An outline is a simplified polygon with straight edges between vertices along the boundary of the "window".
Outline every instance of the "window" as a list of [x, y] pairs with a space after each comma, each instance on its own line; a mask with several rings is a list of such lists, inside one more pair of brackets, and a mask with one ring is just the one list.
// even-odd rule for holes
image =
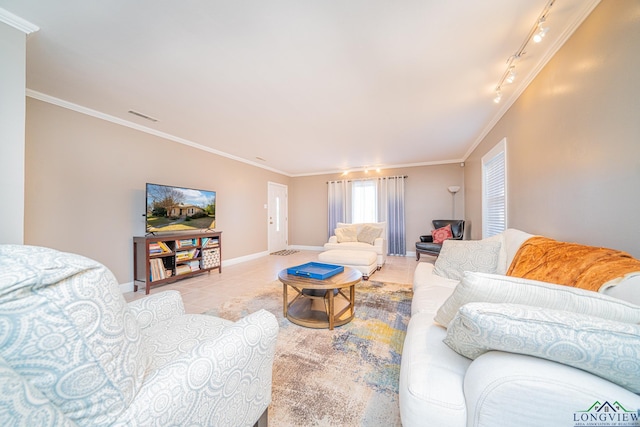
[[377, 189], [375, 180], [364, 180], [360, 181], [352, 181], [352, 223], [368, 223], [377, 222]]
[[506, 176], [507, 172], [506, 159], [506, 138], [504, 138], [482, 158], [482, 208], [483, 238], [489, 237], [498, 234], [507, 229], [507, 199]]

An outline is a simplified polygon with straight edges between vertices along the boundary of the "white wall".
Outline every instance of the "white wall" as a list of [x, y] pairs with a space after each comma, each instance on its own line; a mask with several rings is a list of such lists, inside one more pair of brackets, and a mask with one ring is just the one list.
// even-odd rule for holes
[[0, 21], [0, 202], [0, 243], [22, 244], [24, 240], [24, 206], [25, 152], [25, 96], [26, 74], [26, 37], [24, 33]]

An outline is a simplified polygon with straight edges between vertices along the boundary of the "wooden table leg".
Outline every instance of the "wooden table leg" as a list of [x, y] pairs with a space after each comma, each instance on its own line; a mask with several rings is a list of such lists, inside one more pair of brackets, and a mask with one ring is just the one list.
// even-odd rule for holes
[[288, 295], [287, 291], [288, 285], [287, 285], [283, 283], [283, 316], [286, 320], [287, 317], [288, 303]]
[[333, 330], [334, 326], [334, 290], [332, 289], [326, 290], [329, 294], [329, 311], [328, 309], [329, 330]]
[[355, 284], [351, 286], [350, 287], [350, 299], [351, 315], [354, 316], [355, 314]]

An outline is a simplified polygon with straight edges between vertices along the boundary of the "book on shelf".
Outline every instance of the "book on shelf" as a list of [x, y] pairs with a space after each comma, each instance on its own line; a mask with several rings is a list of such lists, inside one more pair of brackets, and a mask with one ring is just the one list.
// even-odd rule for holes
[[181, 239], [176, 241], [176, 247], [179, 248], [190, 247], [197, 246], [198, 242], [198, 238], [194, 238], [192, 239]]
[[200, 270], [200, 261], [194, 260], [196, 261], [191, 261], [186, 264], [189, 265], [191, 269], [191, 271], [196, 271]]
[[219, 240], [216, 236], [215, 238], [203, 238], [201, 239], [202, 245], [201, 243], [202, 248], [218, 247], [219, 245]]
[[184, 264], [176, 266], [176, 275], [180, 275], [185, 274], [192, 272], [191, 268], [189, 264]]
[[159, 241], [158, 242], [154, 242], [149, 244], [148, 249], [150, 254], [153, 255], [171, 253], [171, 252], [170, 248], [163, 242]]
[[177, 251], [175, 255], [176, 255], [176, 261], [180, 262], [183, 261], [187, 261], [197, 257], [199, 253], [199, 249], [193, 249], [189, 250]]
[[153, 259], [149, 261], [150, 263], [150, 280], [153, 281], [161, 280], [167, 277], [167, 273], [164, 265], [161, 259]]

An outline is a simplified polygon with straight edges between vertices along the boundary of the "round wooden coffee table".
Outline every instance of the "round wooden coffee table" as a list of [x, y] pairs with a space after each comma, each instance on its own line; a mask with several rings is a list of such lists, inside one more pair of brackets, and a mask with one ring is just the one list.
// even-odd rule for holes
[[[288, 274], [286, 269], [280, 271], [278, 278], [283, 284], [283, 315], [292, 322], [301, 326], [313, 328], [327, 328], [332, 329], [336, 326], [341, 326], [352, 320], [355, 314], [355, 287], [362, 279], [362, 274], [356, 269], [346, 266], [342, 272], [323, 280]], [[296, 296], [289, 302], [288, 288], [292, 288]], [[345, 288], [350, 288], [347, 294]]]

